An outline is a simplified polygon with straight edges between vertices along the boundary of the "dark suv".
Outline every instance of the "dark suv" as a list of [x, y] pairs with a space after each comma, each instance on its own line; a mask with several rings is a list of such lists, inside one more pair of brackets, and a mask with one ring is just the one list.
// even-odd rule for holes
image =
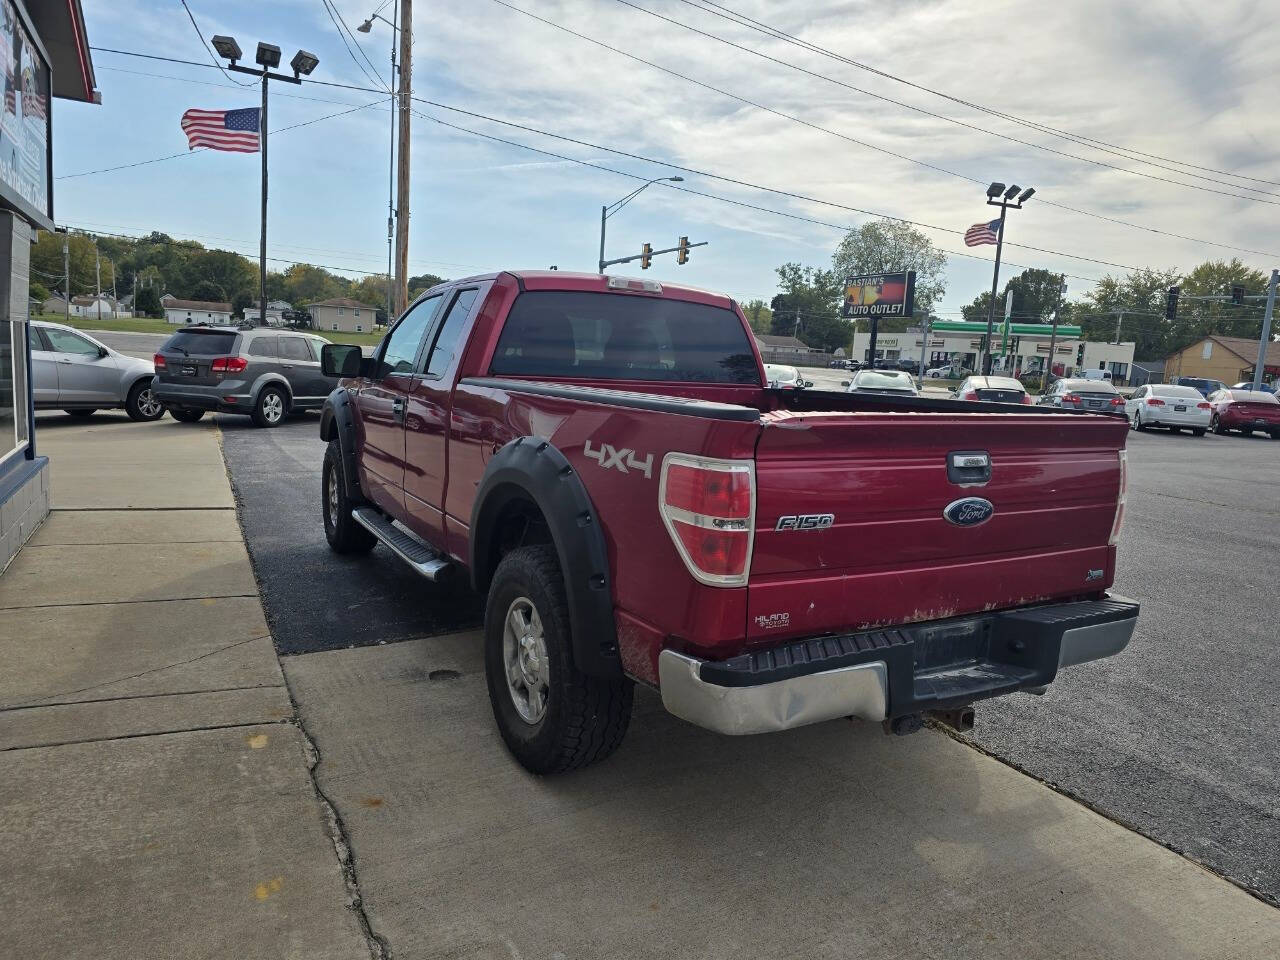
[[319, 409], [339, 380], [321, 373], [320, 348], [326, 341], [313, 335], [264, 327], [200, 326], [185, 327], [174, 333], [155, 355], [154, 394], [177, 421], [196, 422], [208, 411], [249, 415], [261, 427], [275, 427], [293, 410]]

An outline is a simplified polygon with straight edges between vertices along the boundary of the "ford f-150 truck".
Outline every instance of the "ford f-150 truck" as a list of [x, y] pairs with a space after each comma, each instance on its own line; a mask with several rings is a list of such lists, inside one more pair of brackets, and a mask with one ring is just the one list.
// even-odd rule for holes
[[1017, 691], [1042, 693], [1060, 669], [1120, 652], [1133, 634], [1139, 605], [1110, 593], [1125, 499], [1125, 418], [1013, 404], [769, 389], [752, 332], [738, 306], [726, 296], [647, 280], [557, 272], [504, 272], [445, 283], [423, 294], [394, 324], [370, 358], [348, 344], [323, 347], [324, 373], [344, 378], [324, 405], [322, 509], [327, 541], [339, 553], [364, 553], [380, 543], [428, 579], [463, 573], [485, 598], [484, 657], [489, 695], [499, 731], [516, 759], [534, 773], [562, 772], [599, 760], [615, 750], [627, 730], [635, 682], [656, 688], [670, 713], [723, 734], [759, 734], [846, 716], [881, 722], [892, 732], [911, 732], [929, 713], [961, 729], [971, 724], [973, 702]]

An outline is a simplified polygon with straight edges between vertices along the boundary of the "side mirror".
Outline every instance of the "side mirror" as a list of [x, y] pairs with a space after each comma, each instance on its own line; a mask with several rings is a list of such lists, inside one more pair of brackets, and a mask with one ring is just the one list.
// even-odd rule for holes
[[850, 380], [843, 380], [842, 379], [841, 384], [843, 387], [847, 387], [851, 385], [852, 381]]
[[321, 347], [321, 365], [323, 374], [330, 377], [349, 378], [360, 377], [364, 372], [362, 347], [355, 345], [329, 343]]
[[100, 346], [98, 348], [98, 355], [100, 359], [109, 357], [110, 351], [106, 347]]

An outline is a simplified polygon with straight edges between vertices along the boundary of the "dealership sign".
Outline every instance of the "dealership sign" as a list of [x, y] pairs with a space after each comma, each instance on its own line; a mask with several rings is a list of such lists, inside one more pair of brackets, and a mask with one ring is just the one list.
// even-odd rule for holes
[[3, 68], [4, 99], [0, 106], [0, 205], [14, 208], [40, 227], [52, 229], [52, 197], [50, 173], [51, 79], [48, 59], [26, 17], [22, 6], [10, 0], [0, 0], [0, 64]]
[[845, 283], [844, 299], [841, 314], [845, 317], [912, 317], [915, 271], [900, 273], [868, 275], [849, 278]]

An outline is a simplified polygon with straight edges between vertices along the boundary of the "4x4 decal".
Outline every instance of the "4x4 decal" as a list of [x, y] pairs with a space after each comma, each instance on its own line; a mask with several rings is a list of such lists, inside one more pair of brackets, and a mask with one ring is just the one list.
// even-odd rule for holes
[[584, 443], [584, 456], [596, 460], [604, 469], [616, 469], [625, 474], [635, 471], [643, 474], [646, 479], [652, 479], [653, 454], [647, 454], [643, 460], [637, 458], [636, 452], [628, 448], [615, 448], [607, 443], [602, 443], [598, 449], [593, 449], [590, 439]]

